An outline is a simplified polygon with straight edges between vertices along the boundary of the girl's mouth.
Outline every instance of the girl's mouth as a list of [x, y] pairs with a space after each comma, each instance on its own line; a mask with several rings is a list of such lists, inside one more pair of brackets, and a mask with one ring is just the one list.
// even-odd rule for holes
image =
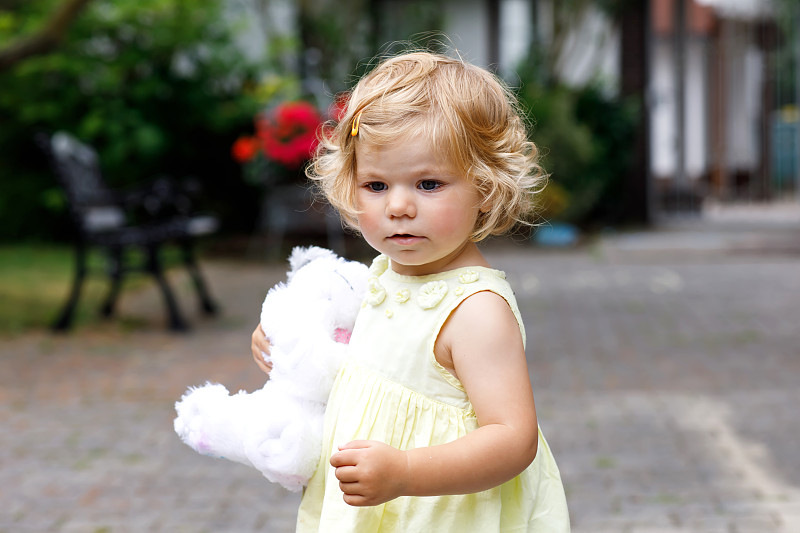
[[417, 242], [423, 238], [415, 235], [407, 234], [395, 234], [388, 238], [394, 242], [401, 245], [408, 245], [413, 244]]

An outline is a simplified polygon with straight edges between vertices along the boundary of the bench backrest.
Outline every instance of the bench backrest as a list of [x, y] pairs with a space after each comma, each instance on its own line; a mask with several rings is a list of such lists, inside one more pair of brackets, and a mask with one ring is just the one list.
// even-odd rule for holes
[[112, 230], [125, 224], [125, 211], [115, 204], [113, 193], [108, 189], [102, 177], [97, 154], [93, 149], [66, 132], [58, 132], [48, 139], [41, 141], [49, 154], [54, 173], [62, 186], [67, 198], [71, 214], [80, 231], [94, 232]]

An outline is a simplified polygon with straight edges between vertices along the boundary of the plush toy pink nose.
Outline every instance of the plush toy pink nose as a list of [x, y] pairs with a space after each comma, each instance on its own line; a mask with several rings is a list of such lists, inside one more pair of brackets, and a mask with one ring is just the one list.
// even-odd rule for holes
[[334, 332], [333, 338], [336, 342], [345, 344], [349, 344], [352, 332], [353, 331], [341, 328], [336, 328]]

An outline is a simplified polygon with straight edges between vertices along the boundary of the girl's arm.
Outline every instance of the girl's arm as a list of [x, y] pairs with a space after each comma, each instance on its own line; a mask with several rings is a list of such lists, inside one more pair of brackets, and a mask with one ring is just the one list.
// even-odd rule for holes
[[533, 461], [537, 451], [538, 431], [535, 407], [520, 330], [516, 320], [506, 301], [494, 292], [480, 292], [465, 300], [452, 314], [441, 331], [436, 343], [436, 358], [446, 367], [450, 367], [464, 386], [478, 418], [479, 428], [458, 440], [442, 445], [402, 451], [376, 441], [354, 441], [342, 447], [331, 459], [346, 502], [351, 505], [376, 505], [402, 495], [421, 496], [470, 493], [489, 489], [515, 477]]

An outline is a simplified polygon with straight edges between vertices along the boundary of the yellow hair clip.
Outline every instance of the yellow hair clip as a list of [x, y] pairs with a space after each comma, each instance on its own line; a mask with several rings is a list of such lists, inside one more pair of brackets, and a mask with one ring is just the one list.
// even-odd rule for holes
[[358, 135], [359, 128], [360, 124], [360, 120], [363, 110], [357, 113], [353, 121], [353, 123], [351, 129], [351, 136], [354, 137]]

